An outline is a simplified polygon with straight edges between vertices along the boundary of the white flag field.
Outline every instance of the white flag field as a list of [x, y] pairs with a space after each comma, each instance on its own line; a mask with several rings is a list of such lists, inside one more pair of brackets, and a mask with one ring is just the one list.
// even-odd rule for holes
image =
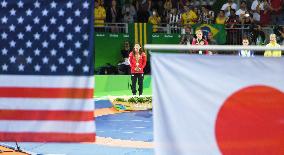
[[252, 155], [284, 155], [284, 150], [284, 58], [271, 58], [257, 57], [245, 58], [233, 56], [203, 56], [183, 54], [169, 54], [153, 53], [151, 57], [152, 74], [153, 82], [153, 101], [154, 133], [155, 153], [158, 155]]

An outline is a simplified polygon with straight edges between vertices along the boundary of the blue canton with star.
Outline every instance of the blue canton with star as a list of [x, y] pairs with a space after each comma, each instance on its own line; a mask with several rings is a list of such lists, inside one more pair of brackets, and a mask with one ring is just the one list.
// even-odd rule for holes
[[44, 0], [0, 0], [0, 74], [34, 75], [93, 75], [93, 64], [92, 39], [93, 27], [92, 29], [93, 2], [89, 0], [53, 0], [48, 1]]

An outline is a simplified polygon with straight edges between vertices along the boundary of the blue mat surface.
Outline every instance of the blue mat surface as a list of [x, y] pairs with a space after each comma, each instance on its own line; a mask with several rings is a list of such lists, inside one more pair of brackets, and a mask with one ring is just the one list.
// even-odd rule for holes
[[102, 116], [96, 118], [96, 127], [97, 135], [103, 137], [110, 137], [114, 139], [131, 140], [136, 140], [148, 142], [152, 142], [153, 140], [153, 128], [152, 111], [135, 111], [133, 112], [116, 114], [112, 115], [108, 115]]
[[108, 100], [97, 100], [99, 101], [95, 101], [95, 109], [109, 108], [113, 106], [112, 105], [110, 101]]
[[[60, 143], [18, 143], [18, 144], [22, 150], [29, 151], [32, 153], [37, 153], [32, 155], [36, 155], [42, 154], [57, 155], [153, 155], [155, 150], [151, 149], [144, 149], [130, 148], [114, 147], [104, 146], [92, 144], [88, 144]], [[15, 143], [5, 143], [3, 144], [9, 144], [7, 145], [16, 147]]]

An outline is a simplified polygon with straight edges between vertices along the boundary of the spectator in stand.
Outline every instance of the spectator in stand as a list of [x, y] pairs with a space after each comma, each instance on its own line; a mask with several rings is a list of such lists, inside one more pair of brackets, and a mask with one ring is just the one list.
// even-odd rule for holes
[[178, 8], [178, 1], [176, 0], [171, 0], [172, 6], [172, 8]]
[[186, 45], [190, 45], [193, 40], [193, 38], [194, 38], [192, 33], [192, 29], [191, 25], [186, 25], [182, 31], [181, 33], [182, 35], [180, 42], [180, 44]]
[[137, 1], [138, 4], [136, 4], [137, 10], [137, 22], [143, 23], [147, 23], [150, 15], [148, 11], [148, 5], [144, 4], [143, 6], [142, 3], [143, 2]]
[[[200, 17], [201, 13], [201, 10], [199, 6], [195, 5], [190, 5], [190, 7], [193, 7], [193, 11], [196, 13], [197, 17]], [[198, 18], [197, 21], [198, 24], [200, 22]]]
[[122, 14], [124, 19], [123, 21], [127, 23], [133, 23], [135, 20], [137, 15], [136, 12], [135, 8], [131, 2], [129, 1], [131, 0], [126, 0], [125, 3], [122, 8]]
[[214, 12], [209, 10], [208, 7], [210, 6], [203, 6], [201, 8], [201, 12], [200, 19], [199, 21], [204, 24], [212, 24], [214, 19]]
[[110, 5], [105, 5], [105, 1], [103, 0], [99, 0], [100, 7], [101, 6], [105, 8], [109, 6]]
[[184, 6], [186, 6], [190, 4], [189, 0], [178, 0], [178, 10], [180, 10], [184, 9]]
[[[195, 34], [196, 34], [196, 38], [193, 39], [192, 44], [193, 45], [208, 45], [208, 44], [207, 40], [203, 37], [203, 33], [202, 30], [197, 30]], [[199, 52], [198, 50], [198, 54], [209, 54], [208, 50], [204, 51], [206, 52], [200, 50]]]
[[124, 46], [122, 50], [121, 51], [121, 55], [123, 60], [118, 65], [118, 71], [122, 73], [120, 74], [130, 74], [130, 66], [128, 58], [131, 51], [129, 41], [125, 41], [124, 44]]
[[208, 32], [207, 39], [208, 44], [213, 45], [217, 45], [218, 44], [216, 40], [214, 38], [212, 32]]
[[131, 50], [130, 48], [130, 44], [129, 41], [125, 41], [124, 44], [124, 46], [122, 50], [121, 51], [121, 55], [123, 59], [123, 61], [126, 61], [127, 60]]
[[[239, 56], [244, 57], [253, 57], [254, 56], [254, 52], [251, 50], [239, 50], [238, 53]], [[244, 46], [248, 46], [249, 44], [249, 40], [245, 35], [242, 40], [243, 47]]]
[[142, 3], [143, 6], [147, 11], [150, 16], [152, 13], [153, 4], [152, 0], [143, 0]]
[[283, 45], [284, 45], [284, 26], [282, 26], [277, 30], [278, 32], [278, 38], [280, 39], [278, 39], [280, 44]]
[[215, 23], [218, 24], [223, 24], [223, 26], [226, 22], [228, 18], [225, 16], [225, 14], [224, 10], [220, 10], [216, 18]]
[[283, 18], [282, 14], [283, 16], [283, 8], [282, 8], [284, 4], [284, 0], [269, 0], [269, 4], [268, 2], [271, 11], [272, 23], [274, 25], [280, 24], [284, 24]]
[[134, 23], [134, 18], [130, 13], [128, 10], [124, 15], [123, 18], [123, 22], [128, 23]]
[[239, 21], [239, 17], [235, 14], [235, 10], [233, 9], [231, 9], [230, 12], [231, 12], [229, 17], [227, 21], [226, 22], [226, 27], [228, 28], [227, 33], [228, 31], [227, 39], [227, 43], [230, 45], [235, 45], [240, 44], [240, 42], [241, 38], [239, 38], [240, 34], [239, 29], [238, 30], [240, 22]]
[[207, 5], [213, 6], [216, 1], [212, 0], [207, 0]]
[[152, 24], [153, 26], [153, 32], [157, 32], [158, 30], [158, 26], [161, 22], [161, 19], [158, 14], [156, 10], [154, 10], [152, 14], [153, 15], [149, 17], [148, 23]]
[[[186, 25], [181, 31], [181, 39], [179, 43], [179, 44], [184, 45], [190, 45], [192, 42], [194, 37], [192, 33], [192, 29], [191, 25]], [[187, 53], [192, 53], [192, 51], [185, 50], [182, 52]]]
[[240, 22], [241, 22], [244, 34], [241, 35], [245, 36], [244, 35], [248, 36], [251, 31], [250, 31], [253, 24], [252, 14], [251, 16], [249, 12], [250, 11], [246, 11], [244, 15], [243, 14], [241, 18], [240, 16]]
[[236, 11], [236, 15], [238, 15], [242, 21], [242, 17], [243, 19], [245, 15], [248, 10], [247, 9], [247, 5], [246, 1], [241, 1], [240, 8]]
[[198, 0], [194, 0], [190, 2], [190, 6], [191, 5], [198, 7], [206, 4], [203, 3], [203, 1]]
[[220, 9], [225, 11], [225, 16], [228, 17], [231, 15], [231, 11], [232, 9], [237, 10], [237, 4], [232, 1], [234, 0], [228, 0], [227, 3], [223, 4], [222, 8]]
[[166, 18], [170, 13], [172, 8], [173, 8], [172, 4], [172, 0], [166, 0], [164, 4], [164, 10], [165, 14], [164, 14]]
[[94, 21], [96, 29], [94, 30], [98, 31], [102, 31], [102, 28], [104, 25], [106, 17], [106, 12], [104, 7], [100, 5], [99, 1], [97, 0], [95, 2], [94, 17]]
[[166, 13], [164, 8], [164, 4], [163, 0], [158, 0], [156, 3], [155, 7], [152, 8], [155, 9], [160, 16], [161, 20], [161, 22], [166, 22], [166, 17], [167, 13]]
[[[117, 5], [117, 1], [116, 0], [112, 0], [111, 2], [111, 6], [108, 8], [107, 9], [107, 17], [106, 21], [109, 23], [116, 23], [120, 22], [121, 18], [121, 14], [120, 10]], [[111, 32], [118, 32], [118, 30], [117, 25], [112, 25], [111, 28]]]
[[176, 8], [172, 8], [170, 13], [167, 17], [167, 23], [169, 23], [171, 28], [173, 28], [170, 30], [174, 30], [172, 31], [176, 32], [178, 31], [178, 26], [180, 26], [179, 24], [181, 20], [181, 16], [178, 12]]
[[189, 5], [190, 4], [190, 0], [179, 0], [181, 1], [183, 5]]
[[212, 19], [211, 20], [211, 24], [214, 24], [215, 14], [216, 13], [212, 10], [212, 6], [208, 5], [206, 5], [209, 11], [209, 15], [210, 14]]
[[284, 41], [284, 26], [278, 26], [278, 25], [274, 27], [273, 30], [274, 34], [276, 34], [276, 41], [279, 42], [280, 45], [283, 45]]
[[184, 6], [184, 11], [186, 11], [182, 14], [181, 19], [181, 21], [183, 26], [190, 24], [196, 24], [198, 20], [198, 15], [197, 17], [196, 11], [195, 13], [192, 7], [190, 9], [188, 6]]
[[262, 29], [263, 28], [259, 25], [255, 25], [252, 30], [252, 44], [259, 45], [264, 45], [266, 42], [266, 38], [265, 34]]
[[264, 5], [264, 10], [261, 10], [260, 13], [260, 23], [263, 27], [264, 26], [270, 25], [271, 21], [271, 11], [269, 7], [268, 3], [265, 2]]
[[260, 22], [260, 14], [262, 10], [263, 12], [264, 8], [264, 4], [263, 0], [254, 0], [251, 6], [251, 9], [253, 13], [253, 19], [255, 23], [259, 24]]
[[[214, 38], [212, 33], [210, 31], [207, 36], [207, 40], [209, 45], [217, 45], [217, 42]], [[217, 54], [216, 51], [210, 50], [208, 51], [209, 55], [216, 54]]]
[[244, 15], [241, 17], [240, 18], [241, 24], [246, 25], [252, 25], [253, 24], [253, 20], [250, 13], [248, 12], [250, 11], [246, 11]]
[[99, 0], [102, 1], [102, 5], [107, 9], [107, 8], [111, 7], [112, 3], [112, 0]]
[[[247, 0], [247, 5], [249, 10], [251, 8], [249, 7], [253, 4], [251, 3], [255, 0]], [[252, 12], [251, 11], [251, 13], [252, 13]]]
[[[266, 50], [264, 54], [264, 57], [281, 57], [282, 55], [280, 50], [276, 50], [272, 51], [270, 50]], [[276, 39], [276, 35], [274, 34], [270, 34], [270, 43], [265, 46], [268, 47], [279, 47], [281, 46], [277, 43]]]

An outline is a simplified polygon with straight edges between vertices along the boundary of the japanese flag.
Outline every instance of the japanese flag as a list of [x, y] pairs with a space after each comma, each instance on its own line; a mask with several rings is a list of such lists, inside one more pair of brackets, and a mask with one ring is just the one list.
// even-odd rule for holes
[[155, 151], [157, 155], [267, 155], [284, 155], [284, 59], [280, 58], [265, 58], [261, 57], [245, 58], [234, 56], [204, 56], [181, 54], [162, 54], [154, 53], [151, 58], [152, 66], [153, 88], [154, 135]]

